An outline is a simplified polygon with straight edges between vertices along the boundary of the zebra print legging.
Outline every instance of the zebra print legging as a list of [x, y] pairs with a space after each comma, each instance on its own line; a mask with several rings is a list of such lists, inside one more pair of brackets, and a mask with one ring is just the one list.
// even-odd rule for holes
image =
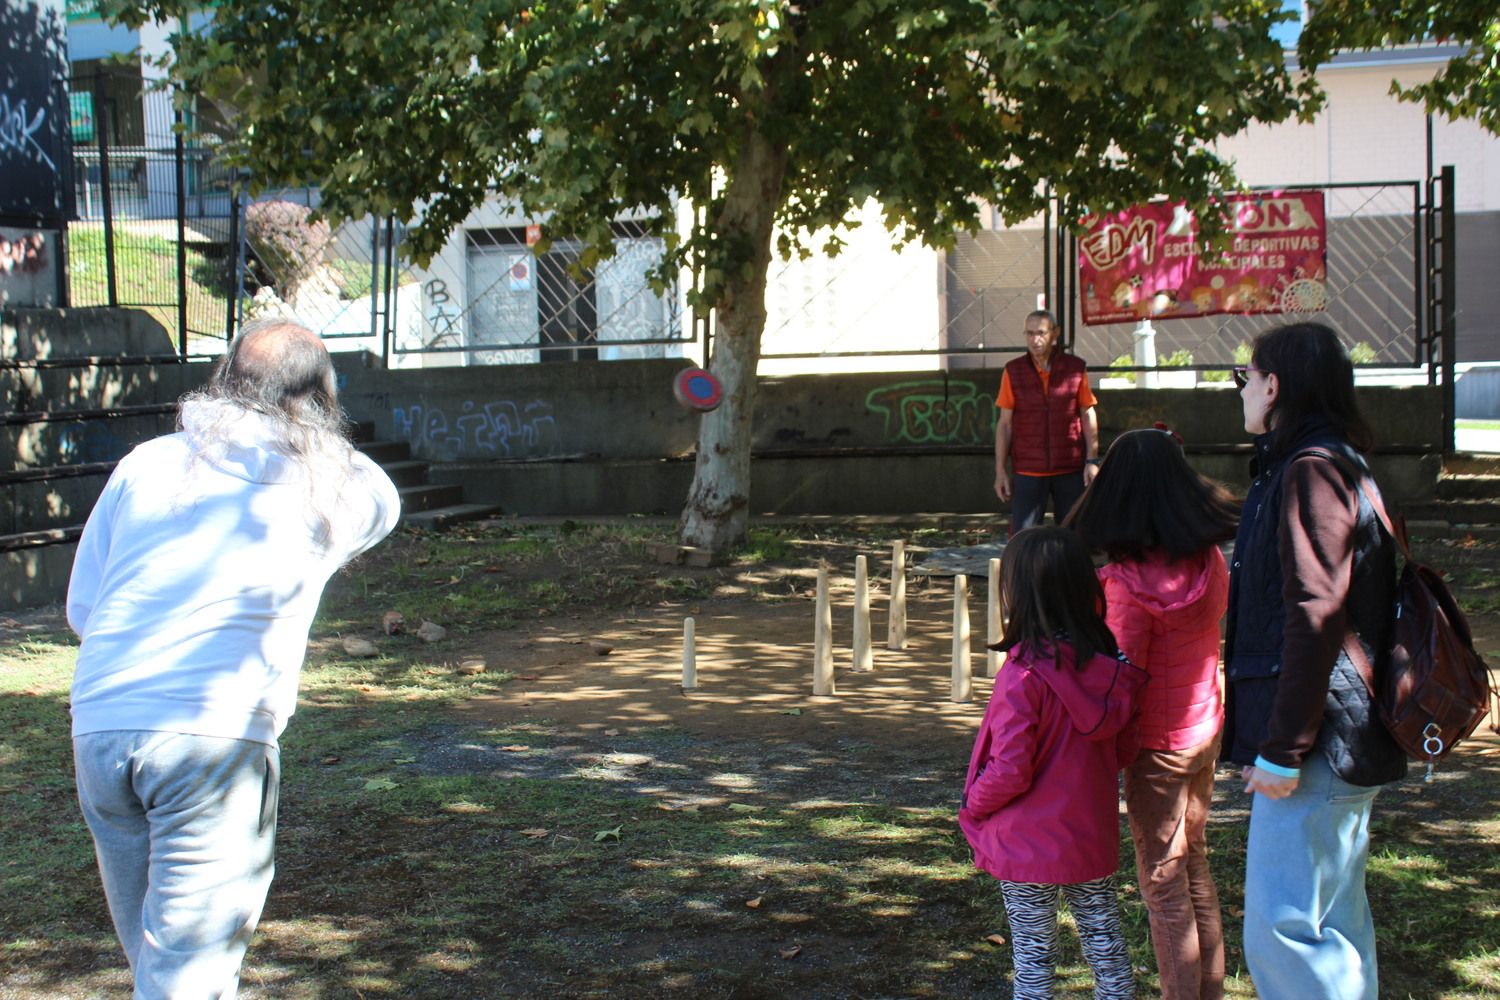
[[1118, 1000], [1135, 997], [1132, 969], [1121, 926], [1114, 876], [1088, 882], [1060, 885], [999, 881], [1011, 930], [1014, 971], [1013, 995], [1016, 1000], [1041, 1000], [1052, 997], [1058, 950], [1058, 893], [1066, 899], [1081, 940], [1083, 953], [1095, 979], [1095, 1000]]

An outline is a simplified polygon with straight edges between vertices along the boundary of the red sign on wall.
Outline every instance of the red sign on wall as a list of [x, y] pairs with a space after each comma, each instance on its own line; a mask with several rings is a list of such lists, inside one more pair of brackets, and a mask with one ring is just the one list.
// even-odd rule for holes
[[1231, 313], [1321, 312], [1326, 306], [1326, 223], [1322, 191], [1288, 191], [1230, 196], [1227, 200], [1231, 240], [1226, 249], [1216, 250], [1198, 242], [1196, 220], [1183, 203], [1152, 203], [1084, 220], [1088, 232], [1079, 240], [1080, 293], [1083, 321], [1091, 325]]

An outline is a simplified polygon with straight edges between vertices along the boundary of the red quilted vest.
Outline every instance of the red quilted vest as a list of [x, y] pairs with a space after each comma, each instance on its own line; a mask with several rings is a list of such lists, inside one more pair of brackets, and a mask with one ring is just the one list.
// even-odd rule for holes
[[1082, 421], [1076, 400], [1086, 375], [1086, 366], [1081, 359], [1058, 350], [1053, 353], [1047, 390], [1044, 395], [1041, 379], [1029, 355], [1023, 355], [1005, 365], [1017, 403], [1012, 418], [1011, 459], [1016, 472], [1024, 474], [1051, 474], [1077, 471], [1083, 467], [1085, 455]]

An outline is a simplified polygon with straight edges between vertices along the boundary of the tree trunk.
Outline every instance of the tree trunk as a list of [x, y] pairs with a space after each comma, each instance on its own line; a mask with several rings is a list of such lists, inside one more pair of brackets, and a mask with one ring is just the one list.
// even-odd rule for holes
[[779, 204], [786, 163], [786, 148], [773, 144], [752, 128], [747, 133], [738, 162], [734, 163], [722, 211], [715, 223], [717, 237], [730, 247], [745, 247], [748, 254], [741, 267], [729, 267], [723, 295], [716, 309], [717, 327], [709, 369], [719, 379], [722, 389], [721, 406], [701, 417], [694, 478], [681, 520], [683, 543], [720, 553], [744, 541], [747, 534], [752, 430], [760, 341], [766, 321], [765, 297], [775, 211]]

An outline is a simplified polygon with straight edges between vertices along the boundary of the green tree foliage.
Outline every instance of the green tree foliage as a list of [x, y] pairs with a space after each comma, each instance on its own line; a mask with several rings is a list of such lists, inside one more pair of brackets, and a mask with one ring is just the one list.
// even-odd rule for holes
[[[984, 201], [1013, 224], [1042, 210], [1044, 184], [1062, 199], [1066, 215], [1126, 206], [1164, 193], [1203, 206], [1235, 180], [1209, 144], [1254, 122], [1278, 122], [1307, 107], [1314, 93], [1293, 80], [1269, 30], [1286, 16], [1277, 0], [1147, 0], [1129, 5], [1067, 0], [665, 0], [560, 2], [538, 0], [220, 0], [208, 33], [176, 36], [176, 73], [189, 89], [216, 98], [239, 131], [233, 154], [262, 185], [319, 184], [324, 211], [336, 219], [390, 213], [410, 224], [407, 252], [424, 262], [492, 191], [546, 222], [546, 233], [584, 240], [583, 268], [612, 251], [611, 218], [646, 210], [667, 247], [661, 278], [688, 264], [703, 276], [693, 305], [718, 310], [712, 369], [724, 382], [724, 403], [701, 421], [696, 475], [684, 515], [684, 540], [718, 550], [745, 538], [751, 424], [770, 255], [837, 251], [839, 226], [853, 208], [876, 198], [894, 240], [948, 245], [958, 230], [976, 228]], [[126, 21], [183, 15], [181, 0], [103, 0], [107, 12]], [[678, 233], [677, 204], [684, 198], [699, 210], [689, 232]]]
[[1446, 0], [1442, 4], [1423, 0], [1323, 0], [1310, 5], [1310, 17], [1299, 39], [1298, 56], [1303, 66], [1320, 66], [1339, 50], [1364, 50], [1422, 41], [1454, 45], [1460, 50], [1430, 81], [1406, 87], [1392, 81], [1391, 92], [1406, 100], [1422, 103], [1428, 111], [1452, 118], [1475, 118], [1486, 130], [1500, 134], [1500, 14], [1494, 0]]

